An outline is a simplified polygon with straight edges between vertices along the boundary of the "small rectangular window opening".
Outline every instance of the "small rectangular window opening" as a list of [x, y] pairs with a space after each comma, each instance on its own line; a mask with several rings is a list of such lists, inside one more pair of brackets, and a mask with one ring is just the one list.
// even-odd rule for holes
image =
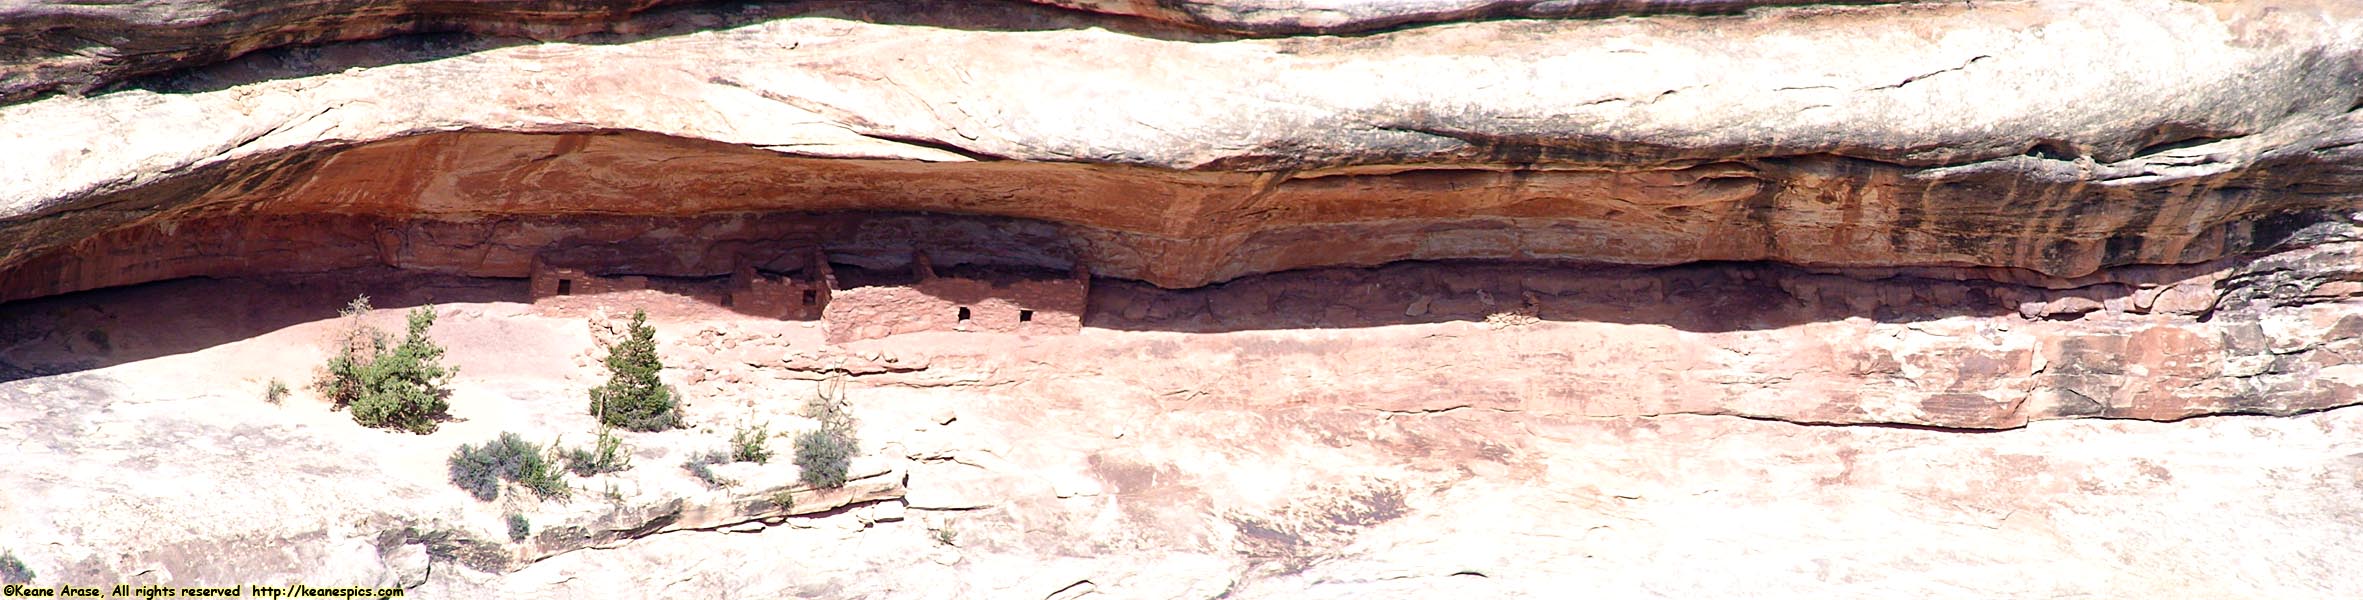
[[1034, 310], [1019, 310], [1019, 322], [1031, 322], [1034, 317]]
[[816, 304], [818, 295], [817, 290], [804, 290], [802, 293], [802, 303], [807, 306]]
[[557, 295], [570, 295], [573, 287], [571, 279], [558, 279]]
[[959, 307], [957, 314], [958, 320], [964, 322], [971, 320], [971, 311], [969, 307]]

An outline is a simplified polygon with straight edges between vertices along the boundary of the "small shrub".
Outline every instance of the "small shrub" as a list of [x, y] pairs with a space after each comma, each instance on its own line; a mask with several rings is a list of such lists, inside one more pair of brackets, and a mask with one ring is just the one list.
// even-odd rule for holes
[[824, 427], [803, 433], [795, 441], [795, 462], [801, 469], [800, 480], [811, 487], [825, 489], [842, 487], [845, 482], [850, 465], [850, 461], [856, 450], [855, 443], [850, 433], [834, 428]]
[[14, 555], [12, 551], [0, 551], [0, 583], [19, 584], [30, 584], [35, 577], [35, 573]]
[[712, 488], [722, 488], [737, 483], [712, 472], [711, 465], [739, 462], [765, 463], [774, 455], [768, 446], [769, 434], [765, 425], [758, 425], [752, 428], [739, 428], [734, 434], [729, 447], [723, 450], [713, 450], [693, 455], [682, 464], [683, 468]]
[[941, 526], [941, 527], [931, 530], [931, 536], [938, 543], [947, 546], [956, 546], [957, 537], [957, 533], [948, 522]]
[[264, 399], [271, 404], [281, 404], [290, 393], [289, 387], [281, 379], [273, 378], [267, 383]]
[[483, 501], [491, 501], [498, 498], [501, 480], [519, 483], [543, 498], [567, 496], [570, 490], [551, 458], [544, 455], [542, 449], [511, 432], [504, 432], [499, 437], [480, 446], [462, 445], [448, 459], [449, 477], [454, 485]]
[[794, 498], [792, 492], [787, 489], [780, 489], [771, 494], [768, 498], [772, 506], [781, 511], [785, 511], [792, 510], [794, 506]]
[[719, 476], [712, 472], [710, 463], [696, 462], [684, 462], [684, 468], [710, 488], [720, 488], [725, 486], [724, 482]]
[[836, 488], [844, 485], [851, 459], [857, 451], [853, 423], [843, 398], [843, 381], [841, 377], [824, 383], [806, 406], [807, 415], [819, 421], [820, 428], [799, 434], [794, 443], [795, 463], [801, 468], [800, 480], [813, 488]]
[[512, 542], [522, 542], [530, 535], [531, 529], [530, 523], [526, 517], [519, 513], [510, 513], [507, 517], [508, 534]]
[[678, 392], [660, 382], [659, 375], [663, 367], [656, 353], [653, 328], [647, 324], [645, 310], [635, 310], [629, 325], [626, 339], [612, 346], [605, 363], [610, 372], [609, 382], [590, 390], [590, 413], [606, 425], [636, 431], [659, 431], [682, 426], [682, 412], [678, 402]]
[[363, 392], [361, 373], [364, 366], [386, 347], [388, 341], [384, 333], [364, 323], [362, 319], [371, 309], [368, 297], [364, 295], [356, 298], [339, 312], [347, 321], [331, 357], [321, 370], [312, 385], [315, 390], [331, 402], [333, 409], [342, 409], [357, 400]]
[[570, 497], [571, 488], [563, 479], [564, 470], [558, 464], [558, 458], [554, 455], [545, 455], [537, 452], [529, 455], [523, 463], [517, 482], [533, 492], [541, 499]]
[[420, 307], [409, 312], [406, 336], [399, 342], [390, 345], [387, 335], [359, 321], [370, 309], [366, 295], [358, 298], [343, 311], [350, 323], [335, 352], [313, 386], [338, 409], [349, 408], [354, 421], [368, 427], [395, 429], [423, 434], [433, 432], [441, 421], [448, 418], [448, 383], [457, 372], [440, 364], [444, 350], [427, 336], [436, 316], [430, 307]]
[[728, 454], [718, 451], [709, 451], [691, 457], [682, 464], [684, 468], [710, 488], [722, 488], [735, 483], [716, 474], [711, 469], [711, 465], [731, 462]]
[[774, 454], [768, 447], [769, 432], [766, 424], [759, 424], [751, 428], [740, 427], [734, 434], [731, 443], [731, 457], [733, 462], [751, 462], [765, 465]]
[[593, 447], [588, 449], [577, 447], [563, 451], [567, 468], [577, 476], [588, 477], [606, 473], [618, 472], [631, 468], [628, 454], [623, 451], [621, 440], [608, 429], [602, 429], [595, 440]]
[[841, 375], [821, 383], [816, 389], [814, 397], [808, 399], [802, 411], [805, 416], [820, 422], [823, 428], [835, 428], [852, 429], [853, 423], [844, 399], [843, 386], [843, 379]]
[[481, 501], [491, 501], [497, 499], [500, 491], [500, 480], [512, 477], [517, 468], [513, 457], [500, 451], [499, 444], [496, 440], [480, 447], [463, 443], [447, 460], [449, 480], [457, 487]]

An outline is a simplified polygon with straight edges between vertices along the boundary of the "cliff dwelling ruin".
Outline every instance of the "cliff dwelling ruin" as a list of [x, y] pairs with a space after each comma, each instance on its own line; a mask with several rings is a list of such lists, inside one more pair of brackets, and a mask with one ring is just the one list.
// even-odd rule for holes
[[1456, 599], [2360, 599], [2363, 574], [2363, 0], [302, 0], [3, 0], [0, 9], [0, 586], [264, 591], [292, 581], [350, 597], [1185, 600]]
[[[1008, 333], [1031, 335], [1075, 334], [1081, 329], [1092, 277], [1079, 265], [1066, 274], [1031, 268], [965, 266], [940, 274], [924, 251], [914, 251], [905, 270], [857, 269], [841, 278], [825, 252], [816, 248], [801, 252], [801, 267], [786, 273], [767, 272], [746, 261], [738, 262], [720, 293], [683, 285], [681, 291], [743, 314], [777, 319], [822, 321], [833, 344], [923, 331]], [[650, 289], [650, 277], [638, 275], [600, 275], [588, 268], [561, 267], [537, 256], [533, 263], [529, 286], [534, 300]]]

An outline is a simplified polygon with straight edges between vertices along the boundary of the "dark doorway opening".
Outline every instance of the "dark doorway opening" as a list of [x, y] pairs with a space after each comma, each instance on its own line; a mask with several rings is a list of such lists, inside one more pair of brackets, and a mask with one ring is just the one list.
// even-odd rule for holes
[[804, 290], [802, 293], [802, 303], [808, 306], [817, 304], [818, 294], [817, 290]]
[[569, 279], [558, 279], [557, 295], [570, 295], [572, 291], [572, 281]]
[[959, 307], [957, 313], [958, 320], [964, 322], [971, 320], [971, 311], [969, 307]]
[[1018, 320], [1021, 322], [1032, 322], [1034, 315], [1034, 310], [1020, 310]]

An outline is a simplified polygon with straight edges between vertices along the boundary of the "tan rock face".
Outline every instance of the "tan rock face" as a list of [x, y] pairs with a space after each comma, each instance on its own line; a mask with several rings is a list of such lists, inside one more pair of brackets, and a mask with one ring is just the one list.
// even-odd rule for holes
[[[661, 239], [671, 220], [756, 221], [807, 233], [797, 242], [717, 248], [705, 236], [673, 241], [679, 254], [710, 254], [712, 259], [651, 267], [650, 275], [712, 275], [727, 272], [730, 253], [784, 254], [800, 242], [860, 247], [846, 217], [799, 214], [895, 210], [1035, 220], [1004, 240], [916, 238], [979, 262], [1060, 268], [1080, 262], [1098, 273], [1184, 287], [1251, 274], [1312, 267], [1463, 258], [1668, 264], [1691, 261], [1777, 259], [1832, 266], [1981, 265], [2024, 267], [2058, 275], [2087, 275], [2109, 264], [2187, 262], [2348, 235], [2347, 217], [2329, 199], [2227, 202], [2183, 210], [2192, 221], [2166, 223], [2133, 209], [2070, 209], [2094, 198], [2057, 197], [2051, 224], [2012, 224], [1997, 216], [1953, 215], [1952, 222], [1906, 224], [1926, 217], [1925, 190], [1810, 174], [1836, 161], [1775, 177], [1741, 166], [1699, 167], [1645, 174], [1471, 171], [1280, 180], [1277, 176], [1009, 163], [909, 163], [791, 158], [646, 136], [451, 134], [418, 137], [224, 171], [196, 190], [168, 181], [145, 193], [194, 193], [134, 223], [76, 239], [73, 232], [124, 215], [113, 211], [24, 220], [7, 232], [20, 240], [5, 299], [188, 276], [311, 270], [368, 263], [514, 277], [535, 252], [582, 252], [572, 242]], [[977, 219], [905, 217], [906, 229], [961, 229]], [[2260, 205], [2280, 212], [2261, 220], [2242, 217]], [[514, 232], [518, 220], [536, 223], [539, 233]], [[278, 246], [228, 253], [223, 248]]]
[[[869, 6], [832, 12], [738, 14], [716, 31], [625, 37], [603, 45], [460, 46], [440, 54], [385, 44], [261, 57], [189, 74], [172, 83], [87, 98], [53, 98], [1, 108], [2, 269], [109, 270], [62, 265], [102, 250], [92, 240], [214, 216], [298, 214], [464, 222], [492, 216], [564, 214], [695, 216], [725, 212], [912, 211], [1034, 219], [1059, 225], [1094, 272], [1182, 287], [1295, 268], [1423, 259], [1536, 259], [1658, 264], [1705, 260], [1773, 260], [1828, 266], [1961, 265], [2014, 267], [2070, 278], [2115, 265], [2189, 262], [2353, 236], [2358, 39], [2346, 4], [2054, 1], [1987, 5], [1765, 10], [1739, 17], [1467, 22], [1345, 38], [1202, 40], [1086, 29], [1114, 18], [1028, 7]], [[213, 272], [203, 256], [143, 250], [149, 273], [10, 288], [7, 298]], [[2139, 55], [2191, 56], [2166, 73]]]

